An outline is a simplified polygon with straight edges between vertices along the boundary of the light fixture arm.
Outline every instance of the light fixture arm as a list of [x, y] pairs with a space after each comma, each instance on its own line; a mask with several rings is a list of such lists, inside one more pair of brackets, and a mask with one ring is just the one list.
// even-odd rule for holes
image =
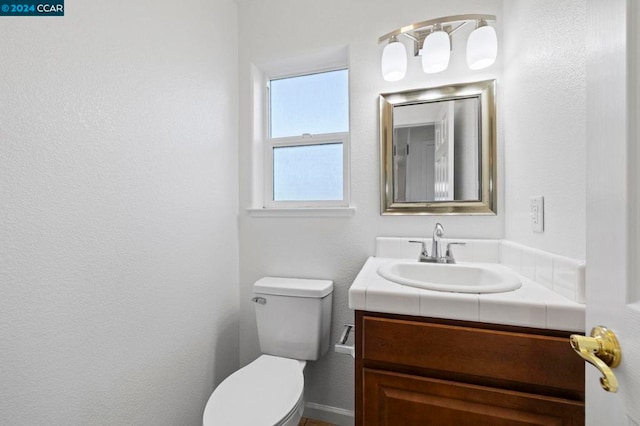
[[460, 29], [467, 25], [467, 24], [472, 21], [465, 21], [463, 22], [455, 28], [450, 31], [449, 32], [450, 37], [452, 35]]
[[480, 28], [488, 25], [487, 21], [483, 19], [479, 20], [478, 20], [476, 24], [476, 28]]
[[441, 24], [443, 27], [448, 24], [454, 24], [459, 22], [463, 22], [463, 24], [448, 32], [451, 34], [469, 22], [476, 21], [496, 21], [496, 15], [478, 14], [464, 14], [462, 15], [454, 15], [428, 20], [405, 26], [384, 35], [379, 38], [378, 42], [381, 43], [392, 37], [400, 35], [405, 35], [415, 41], [415, 36], [410, 32], [425, 30], [437, 24]]
[[415, 43], [419, 43], [419, 39], [412, 35], [413, 34], [407, 33], [402, 33], [401, 35], [411, 40]]

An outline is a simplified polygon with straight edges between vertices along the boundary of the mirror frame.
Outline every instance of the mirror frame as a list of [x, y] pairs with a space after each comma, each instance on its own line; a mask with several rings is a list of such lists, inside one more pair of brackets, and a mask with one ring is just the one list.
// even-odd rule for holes
[[[379, 118], [381, 181], [381, 215], [497, 215], [497, 154], [496, 150], [497, 140], [496, 115], [496, 79], [483, 81], [451, 85], [392, 93], [379, 94]], [[481, 199], [465, 201], [393, 202], [394, 179], [393, 174], [393, 107], [400, 106], [458, 99], [479, 98], [480, 126], [479, 132], [481, 153]]]

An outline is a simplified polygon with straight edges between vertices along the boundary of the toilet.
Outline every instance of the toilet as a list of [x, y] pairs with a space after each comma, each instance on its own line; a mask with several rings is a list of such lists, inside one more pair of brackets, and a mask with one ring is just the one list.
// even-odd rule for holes
[[254, 283], [253, 290], [259, 341], [262, 354], [256, 360], [232, 374], [219, 385], [210, 396], [204, 411], [203, 426], [297, 426], [304, 410], [304, 380], [303, 371], [307, 361], [317, 360], [326, 353], [329, 347], [333, 282], [328, 280], [318, 280], [290, 278], [265, 277]]

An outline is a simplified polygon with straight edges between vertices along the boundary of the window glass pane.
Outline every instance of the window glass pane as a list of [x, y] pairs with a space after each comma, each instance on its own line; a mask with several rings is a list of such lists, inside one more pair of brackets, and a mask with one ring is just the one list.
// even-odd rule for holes
[[270, 138], [275, 138], [291, 136], [300, 136], [305, 133], [315, 134], [341, 132], [348, 132], [348, 70], [343, 70], [334, 71], [280, 79], [270, 81]]
[[312, 201], [343, 200], [343, 143], [330, 143], [328, 144], [281, 147], [274, 147], [273, 152], [273, 201]]

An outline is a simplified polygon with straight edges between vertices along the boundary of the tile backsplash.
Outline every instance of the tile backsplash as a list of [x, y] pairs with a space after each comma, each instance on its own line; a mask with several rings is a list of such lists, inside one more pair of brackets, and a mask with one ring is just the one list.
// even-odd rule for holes
[[571, 300], [584, 304], [585, 300], [585, 262], [553, 254], [508, 241], [501, 240], [501, 263], [561, 295]]

